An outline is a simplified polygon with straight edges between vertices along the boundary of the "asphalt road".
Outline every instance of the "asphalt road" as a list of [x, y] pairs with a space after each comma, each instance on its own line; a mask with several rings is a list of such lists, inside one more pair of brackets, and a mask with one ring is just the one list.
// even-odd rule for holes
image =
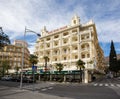
[[[47, 94], [54, 95], [62, 97], [67, 97], [75, 99], [120, 99], [120, 95], [119, 97], [120, 93], [120, 86], [118, 87], [116, 82], [116, 84], [106, 83], [93, 83], [91, 84], [66, 84], [68, 85], [64, 84], [58, 84], [53, 87], [52, 90], [51, 90], [47, 88], [43, 90], [39, 90], [39, 93], [43, 93]], [[118, 90], [119, 92], [117, 92]]]
[[[20, 94], [20, 99], [54, 99], [88, 99], [120, 99], [120, 81], [115, 79], [106, 79], [102, 78], [104, 79], [100, 79], [92, 83], [88, 84], [70, 83], [64, 83], [46, 82], [41, 82], [34, 84], [34, 86], [31, 84], [25, 84], [24, 82], [23, 87], [24, 91], [19, 91], [19, 83], [14, 82], [0, 81], [0, 97], [1, 95], [0, 99], [19, 99], [18, 95], [19, 96]], [[33, 90], [33, 86], [34, 88], [34, 93]], [[35, 98], [33, 97], [35, 94]], [[33, 93], [30, 93], [31, 92]]]

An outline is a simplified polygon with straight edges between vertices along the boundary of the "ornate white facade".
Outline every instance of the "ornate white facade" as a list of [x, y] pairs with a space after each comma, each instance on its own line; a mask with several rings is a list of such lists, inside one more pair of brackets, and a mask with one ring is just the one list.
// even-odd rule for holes
[[96, 29], [95, 24], [92, 20], [87, 23], [83, 25], [80, 23], [80, 19], [79, 17], [75, 15], [72, 19], [70, 25], [66, 26], [63, 27], [49, 32], [50, 31], [47, 31], [46, 27], [43, 28], [41, 32], [41, 37], [37, 40], [35, 53], [38, 57], [39, 62], [38, 63], [37, 65], [44, 69], [44, 56], [48, 56], [49, 60], [47, 68], [54, 70], [56, 70], [55, 65], [55, 63], [60, 63], [64, 64], [64, 70], [75, 70], [77, 69], [76, 65], [76, 61], [80, 60], [79, 59], [83, 60], [86, 64], [85, 65], [85, 69], [91, 70], [96, 69], [96, 70], [104, 68], [103, 67], [103, 59], [104, 57], [103, 52], [100, 46], [99, 46]]

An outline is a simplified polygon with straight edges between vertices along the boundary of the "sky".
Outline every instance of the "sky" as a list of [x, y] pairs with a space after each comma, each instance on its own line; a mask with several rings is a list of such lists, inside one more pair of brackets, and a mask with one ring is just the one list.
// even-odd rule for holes
[[[15, 40], [23, 40], [24, 35], [25, 27], [34, 31], [38, 33], [40, 33], [42, 28], [46, 25], [47, 30], [50, 31], [70, 24], [72, 18], [76, 13], [80, 18], [81, 25], [82, 24], [88, 23], [87, 22], [92, 19], [95, 22], [98, 36], [99, 43], [104, 52], [104, 56], [109, 56], [110, 50], [110, 44], [112, 39], [114, 42], [115, 49], [117, 54], [120, 54], [120, 4], [120, 0], [0, 0], [0, 27], [2, 27], [4, 32], [8, 35], [12, 43]], [[27, 33], [25, 37], [26, 42], [28, 43], [30, 52], [33, 53], [34, 51], [34, 47], [37, 37], [35, 34], [31, 33]]]

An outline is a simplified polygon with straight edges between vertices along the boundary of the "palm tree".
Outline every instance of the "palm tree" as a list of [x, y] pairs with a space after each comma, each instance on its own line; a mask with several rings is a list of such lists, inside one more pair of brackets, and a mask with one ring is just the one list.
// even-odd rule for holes
[[[43, 58], [45, 62], [45, 76], [44, 80], [47, 80], [48, 79], [46, 74], [47, 70], [47, 62], [49, 61], [49, 57], [48, 56], [44, 56]], [[49, 77], [50, 79], [50, 74]]]
[[[33, 67], [35, 63], [36, 65], [38, 62], [38, 57], [32, 54], [30, 56], [30, 60], [29, 60], [32, 65]], [[32, 71], [33, 77], [33, 81], [34, 83], [35, 75], [34, 74], [35, 70]]]
[[61, 63], [56, 63], [56, 68], [60, 73], [63, 69], [63, 64]]
[[80, 81], [82, 81], [82, 69], [86, 68], [84, 67], [85, 63], [84, 61], [83, 63], [83, 61], [79, 59], [76, 63], [77, 67], [78, 69], [79, 67], [80, 73]]
[[47, 69], [47, 62], [49, 61], [49, 57], [47, 56], [42, 57], [44, 58], [45, 62], [45, 72]]
[[[61, 63], [56, 63], [56, 68], [59, 72], [60, 74], [61, 72], [63, 69], [63, 64]], [[58, 76], [60, 77], [60, 81], [62, 81], [61, 76], [62, 75]], [[57, 78], [58, 78], [58, 77], [57, 76]]]
[[35, 63], [36, 65], [38, 62], [38, 57], [32, 54], [30, 56], [30, 60], [29, 60], [32, 65], [33, 67]]

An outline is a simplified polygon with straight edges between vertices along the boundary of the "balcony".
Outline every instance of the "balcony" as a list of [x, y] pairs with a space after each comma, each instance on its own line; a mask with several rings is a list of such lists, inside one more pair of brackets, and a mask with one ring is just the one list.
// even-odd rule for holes
[[90, 37], [89, 33], [85, 34], [82, 34], [81, 36], [81, 40], [84, 41], [92, 40]]
[[73, 36], [74, 35], [78, 34], [78, 32], [72, 32]]
[[46, 38], [46, 41], [44, 42], [50, 42], [51, 40], [51, 38]]
[[49, 41], [45, 41], [46, 43], [50, 43], [51, 41], [50, 39]]
[[72, 50], [71, 53], [78, 53], [78, 50]]
[[95, 69], [94, 65], [92, 64], [88, 64], [86, 67], [86, 69]]
[[69, 35], [65, 35], [67, 36], [62, 36], [62, 38], [69, 38], [71, 36]]
[[45, 48], [46, 49], [50, 49], [51, 48], [50, 43], [46, 43]]
[[54, 53], [51, 55], [56, 56], [60, 55], [58, 54], [60, 53]]
[[57, 40], [61, 37], [59, 35], [55, 35], [53, 39], [53, 40]]
[[66, 46], [70, 44], [67, 42], [66, 43], [62, 43], [62, 46]]
[[59, 46], [59, 41], [55, 41], [54, 40], [53, 45], [54, 48]]
[[68, 62], [68, 60], [61, 60], [61, 63]]
[[69, 43], [69, 39], [67, 38], [65, 39], [63, 39], [62, 44], [62, 46], [70, 44]]
[[72, 57], [71, 62], [75, 62], [79, 60], [77, 59], [73, 58]]
[[73, 34], [78, 32], [77, 29], [75, 29], [73, 30], [72, 31]]
[[52, 61], [52, 65], [53, 64], [59, 63], [59, 61]]
[[62, 38], [66, 38], [70, 36], [68, 32], [64, 33], [63, 32]]
[[81, 52], [86, 51], [90, 51], [90, 48], [83, 48], [82, 47]]
[[78, 43], [78, 41], [77, 37], [73, 37], [72, 40], [72, 44], [77, 43]]

